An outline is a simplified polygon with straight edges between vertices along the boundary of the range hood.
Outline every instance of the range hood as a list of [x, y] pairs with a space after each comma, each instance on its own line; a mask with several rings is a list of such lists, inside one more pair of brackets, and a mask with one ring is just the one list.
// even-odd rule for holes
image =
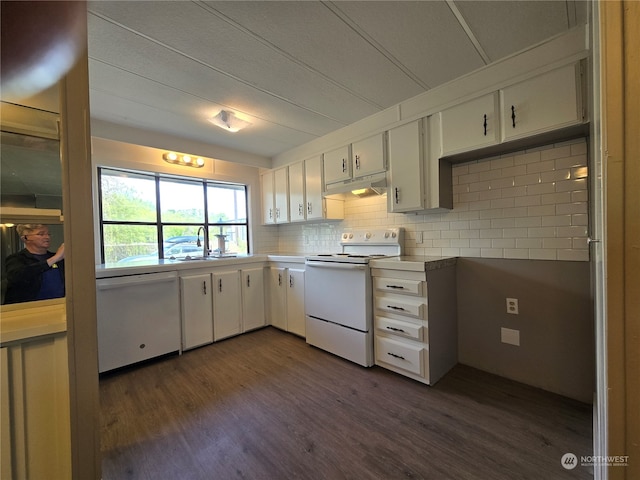
[[382, 172], [380, 173], [342, 182], [326, 185], [324, 194], [325, 196], [349, 194], [354, 191], [365, 190], [357, 196], [366, 196], [374, 194], [380, 195], [385, 194], [387, 185], [386, 172]]

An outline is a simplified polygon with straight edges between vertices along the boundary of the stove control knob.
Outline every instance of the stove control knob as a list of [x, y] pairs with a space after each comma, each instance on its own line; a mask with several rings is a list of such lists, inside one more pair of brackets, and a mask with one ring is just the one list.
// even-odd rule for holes
[[396, 232], [394, 231], [393, 230], [391, 234], [392, 238], [395, 238], [396, 236]]
[[350, 239], [354, 238], [353, 237], [353, 235], [351, 232], [348, 237]]
[[343, 233], [342, 237], [343, 239], [347, 239], [348, 235], [347, 233]]
[[390, 234], [388, 231], [386, 232], [385, 232], [384, 236], [385, 238], [389, 238]]
[[372, 236], [370, 232], [366, 232], [365, 235], [365, 239], [369, 240], [371, 237]]

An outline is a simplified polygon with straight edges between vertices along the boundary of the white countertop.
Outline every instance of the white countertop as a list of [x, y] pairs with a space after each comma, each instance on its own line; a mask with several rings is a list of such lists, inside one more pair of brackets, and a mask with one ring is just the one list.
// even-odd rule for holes
[[0, 319], [0, 344], [4, 346], [8, 343], [66, 331], [66, 305], [65, 298], [6, 305], [2, 305]]
[[126, 264], [116, 263], [96, 265], [96, 278], [102, 278], [164, 272], [169, 271], [177, 271], [220, 267], [240, 265], [251, 263], [272, 261], [277, 262], [304, 263], [305, 256], [301, 254], [288, 255], [282, 254], [253, 254], [249, 255], [242, 255], [222, 257], [212, 257], [206, 260], [145, 260], [139, 263], [133, 264]]
[[373, 268], [378, 268], [409, 271], [427, 271], [454, 265], [455, 265], [458, 257], [443, 257], [421, 256], [400, 256], [398, 257], [390, 257], [372, 260], [369, 265]]

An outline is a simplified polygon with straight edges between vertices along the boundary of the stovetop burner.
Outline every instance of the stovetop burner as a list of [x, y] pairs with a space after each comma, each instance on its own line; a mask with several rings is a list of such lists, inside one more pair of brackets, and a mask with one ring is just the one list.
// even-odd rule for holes
[[403, 234], [403, 229], [397, 228], [376, 229], [368, 230], [355, 230], [342, 233], [340, 244], [343, 252], [333, 253], [316, 254], [308, 256], [306, 260], [317, 261], [351, 263], [357, 263], [366, 264], [371, 259], [397, 256], [402, 254]]

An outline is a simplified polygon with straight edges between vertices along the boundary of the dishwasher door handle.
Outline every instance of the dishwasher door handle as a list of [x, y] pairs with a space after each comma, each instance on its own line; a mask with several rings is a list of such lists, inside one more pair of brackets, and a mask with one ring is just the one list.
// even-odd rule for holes
[[103, 290], [119, 288], [125, 288], [132, 285], [139, 284], [152, 284], [173, 282], [177, 282], [177, 275], [173, 274], [160, 274], [156, 275], [152, 274], [143, 274], [139, 275], [135, 275], [122, 277], [116, 277], [103, 279], [99, 279], [95, 282], [98, 290]]

